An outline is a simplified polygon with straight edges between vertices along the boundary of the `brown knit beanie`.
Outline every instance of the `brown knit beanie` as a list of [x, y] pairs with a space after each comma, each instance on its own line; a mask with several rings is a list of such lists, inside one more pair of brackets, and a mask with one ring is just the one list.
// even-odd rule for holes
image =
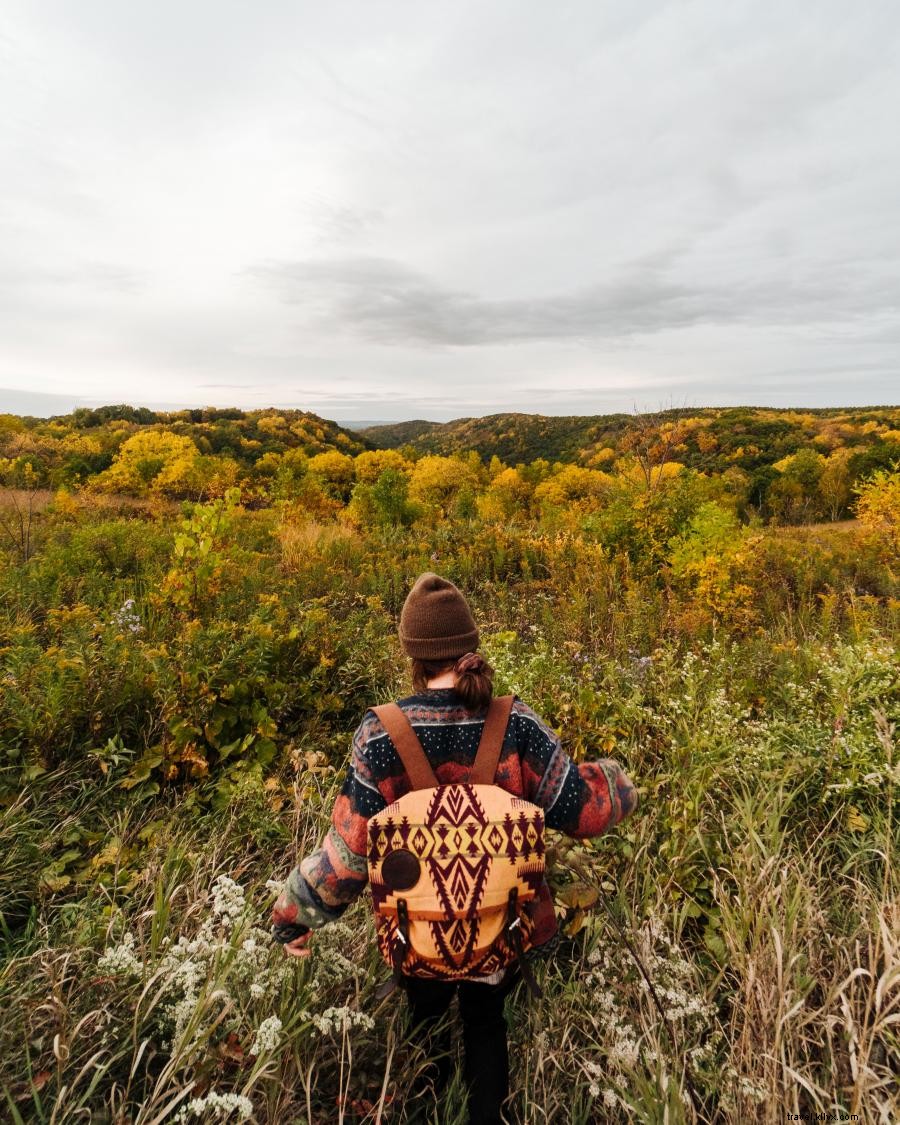
[[401, 612], [399, 634], [405, 652], [414, 659], [429, 660], [448, 659], [476, 649], [479, 641], [479, 632], [464, 596], [452, 582], [431, 572], [426, 572], [419, 577], [407, 597]]

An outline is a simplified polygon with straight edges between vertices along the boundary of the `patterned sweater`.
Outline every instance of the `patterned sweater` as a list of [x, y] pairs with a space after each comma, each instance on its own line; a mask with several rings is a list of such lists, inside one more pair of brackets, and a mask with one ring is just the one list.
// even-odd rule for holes
[[[332, 824], [320, 847], [293, 868], [272, 911], [272, 923], [296, 922], [314, 929], [338, 918], [367, 885], [367, 820], [411, 789], [404, 767], [378, 717], [368, 709], [353, 737], [351, 760], [332, 814]], [[557, 734], [524, 702], [515, 697], [503, 742], [495, 783], [514, 795], [523, 797], [545, 809], [545, 825], [578, 839], [600, 835], [621, 821], [636, 805], [635, 787], [617, 763], [611, 759], [575, 764], [566, 753]], [[453, 688], [433, 688], [397, 701], [412, 725], [441, 785], [464, 781], [474, 760], [484, 723], [484, 713], [468, 712]], [[544, 880], [538, 896], [528, 904], [534, 922], [533, 945], [536, 949], [554, 940], [558, 926], [549, 888]]]

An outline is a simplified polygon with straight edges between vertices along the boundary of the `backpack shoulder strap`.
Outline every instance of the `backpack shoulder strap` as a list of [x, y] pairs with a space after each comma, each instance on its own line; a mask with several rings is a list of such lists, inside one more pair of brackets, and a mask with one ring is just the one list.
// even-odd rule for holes
[[372, 708], [384, 727], [401, 760], [410, 780], [411, 788], [415, 790], [436, 787], [439, 783], [421, 745], [421, 744], [403, 710], [394, 702]]
[[470, 777], [470, 784], [493, 784], [498, 764], [504, 737], [510, 717], [514, 695], [492, 698], [485, 721], [481, 737]]

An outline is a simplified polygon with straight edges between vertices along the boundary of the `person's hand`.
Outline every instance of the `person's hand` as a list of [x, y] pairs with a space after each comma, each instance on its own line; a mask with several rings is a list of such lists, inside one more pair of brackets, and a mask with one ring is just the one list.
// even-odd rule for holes
[[286, 955], [297, 957], [308, 957], [312, 951], [306, 947], [312, 935], [312, 930], [289, 942], [284, 944], [283, 948]]

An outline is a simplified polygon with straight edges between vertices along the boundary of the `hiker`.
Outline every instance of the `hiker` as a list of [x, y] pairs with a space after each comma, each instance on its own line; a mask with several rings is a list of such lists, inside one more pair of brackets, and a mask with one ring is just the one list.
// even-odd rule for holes
[[[492, 669], [477, 651], [480, 634], [462, 592], [450, 581], [428, 571], [417, 579], [402, 608], [399, 633], [404, 652], [411, 658], [414, 694], [384, 707], [367, 710], [352, 739], [352, 755], [347, 775], [333, 810], [331, 827], [320, 847], [291, 871], [272, 912], [273, 934], [289, 955], [308, 956], [310, 932], [338, 918], [371, 880], [374, 904], [394, 913], [380, 919], [379, 942], [408, 998], [411, 1031], [419, 1037], [430, 1059], [425, 1075], [438, 1093], [450, 1076], [449, 1029], [445, 1016], [458, 991], [464, 1046], [464, 1069], [470, 1125], [502, 1123], [502, 1107], [509, 1095], [509, 1067], [504, 1004], [507, 995], [522, 978], [537, 992], [530, 962], [553, 951], [559, 940], [556, 914], [543, 870], [542, 826], [579, 838], [599, 836], [627, 816], [636, 805], [635, 787], [613, 759], [575, 764], [564, 751], [560, 739], [526, 703], [515, 696], [493, 698]], [[528, 829], [483, 862], [509, 868], [496, 877], [515, 883], [507, 919], [504, 900], [497, 911], [507, 941], [497, 940], [466, 972], [468, 945], [454, 962], [448, 945], [419, 952], [408, 927], [417, 925], [398, 888], [421, 885], [420, 860], [407, 849], [395, 853], [394, 895], [383, 862], [378, 885], [370, 875], [377, 851], [369, 836], [382, 820], [389, 835], [401, 818], [389, 819], [397, 801], [407, 806], [430, 783], [433, 787], [422, 796], [445, 793], [481, 794], [481, 806], [496, 798], [514, 806]], [[527, 864], [507, 862], [515, 845], [526, 849]], [[490, 775], [485, 786], [468, 784], [477, 769]], [[457, 870], [470, 873], [481, 860], [477, 856]], [[453, 887], [466, 895], [465, 879], [456, 879]], [[482, 734], [494, 749], [479, 750]], [[468, 861], [477, 845], [467, 844], [464, 859]], [[453, 914], [434, 931], [453, 924]]]

